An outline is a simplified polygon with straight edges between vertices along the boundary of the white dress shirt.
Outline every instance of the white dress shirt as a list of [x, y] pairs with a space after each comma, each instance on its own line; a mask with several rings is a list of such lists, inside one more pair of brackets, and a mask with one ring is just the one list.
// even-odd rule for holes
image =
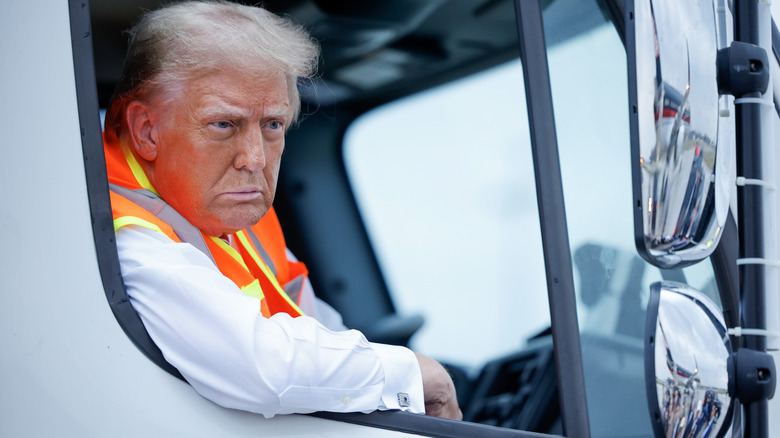
[[138, 226], [128, 226], [118, 230], [116, 236], [122, 275], [131, 303], [139, 314], [147, 330], [166, 358], [201, 395], [222, 406], [259, 413], [267, 417], [280, 414], [321, 411], [344, 412], [369, 412], [374, 410], [400, 409], [418, 413], [424, 413], [422, 377], [415, 355], [406, 348], [368, 342], [358, 330], [331, 331], [310, 316], [293, 318], [284, 313], [265, 318], [260, 313], [260, 300], [245, 296], [231, 280], [222, 275], [210, 259], [193, 246], [173, 241], [163, 234]]

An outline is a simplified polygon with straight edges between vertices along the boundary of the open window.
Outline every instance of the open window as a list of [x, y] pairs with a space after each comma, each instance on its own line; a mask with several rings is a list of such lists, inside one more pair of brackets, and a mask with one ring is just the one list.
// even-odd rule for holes
[[[449, 364], [461, 390], [466, 418], [477, 422], [561, 434], [552, 342], [545, 330], [550, 322], [523, 77], [518, 51], [513, 1], [486, 1], [477, 7], [467, 1], [452, 1], [421, 9], [420, 29], [350, 59], [344, 48], [328, 52], [338, 61], [326, 61], [322, 79], [303, 90], [307, 120], [289, 136], [276, 204], [291, 248], [309, 265], [316, 291], [343, 312], [348, 325], [362, 329], [374, 340], [404, 342]], [[579, 2], [561, 0], [545, 3], [544, 13], [556, 108], [558, 129], [563, 129], [561, 153], [569, 219], [578, 298], [583, 304], [609, 295], [610, 318], [624, 318], [604, 334], [610, 347], [625, 341], [621, 327], [642, 312], [639, 288], [650, 281], [622, 250], [633, 241], [621, 236], [620, 193], [605, 199], [576, 192], [597, 187], [609, 193], [624, 179], [628, 166], [619, 158], [625, 114], [625, 87], [612, 81], [626, 76], [620, 40], [599, 1]], [[166, 366], [124, 295], [115, 253], [99, 130], [96, 125], [86, 127], [85, 142], [95, 234], [106, 292], [117, 318], [137, 345], [162, 367]], [[321, 415], [329, 418], [440, 436], [528, 436], [521, 432], [465, 423], [452, 427], [444, 421], [399, 413], [378, 413], [370, 415]], [[96, 56], [99, 96], [87, 95], [88, 105], [105, 104], [110, 93], [110, 56]], [[98, 40], [111, 20], [94, 23], [97, 50], [115, 57], [122, 52], [117, 35]], [[600, 56], [613, 67], [607, 80], [597, 71], [568, 67], [577, 63], [588, 66], [582, 53], [596, 52], [606, 46]], [[269, 6], [306, 20], [306, 1], [289, 7], [269, 1]], [[611, 295], [627, 291], [632, 313], [613, 312], [623, 299]], [[580, 220], [595, 221], [593, 200], [608, 222], [591, 227]], [[594, 425], [624, 426], [602, 418], [598, 407], [590, 419]], [[458, 22], [459, 14], [474, 22], [448, 31], [441, 28]], [[623, 373], [618, 361], [631, 356], [621, 351], [609, 372]], [[583, 355], [592, 354], [600, 344], [583, 344]], [[407, 317], [420, 314], [426, 323], [414, 337], [418, 319]], [[95, 79], [85, 72], [84, 88], [94, 87]], [[583, 337], [587, 334], [586, 308], [582, 306]], [[373, 315], [387, 316], [380, 331]], [[595, 236], [580, 232], [580, 227], [598, 231]], [[351, 15], [338, 7], [328, 13]]]

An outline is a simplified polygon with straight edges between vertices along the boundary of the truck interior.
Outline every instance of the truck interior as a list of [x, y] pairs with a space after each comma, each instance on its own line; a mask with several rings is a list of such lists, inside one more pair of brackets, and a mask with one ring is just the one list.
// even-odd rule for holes
[[[361, 330], [371, 341], [407, 345], [446, 363], [455, 380], [465, 421], [556, 435], [564, 434], [550, 328], [550, 316], [534, 179], [515, 3], [511, 0], [264, 0], [261, 6], [300, 22], [321, 45], [322, 55], [316, 79], [300, 84], [303, 114], [299, 125], [289, 131], [275, 204], [290, 250], [308, 266], [316, 293], [342, 314], [346, 326]], [[625, 48], [622, 0], [543, 0], [542, 10], [565, 195], [591, 432], [593, 436], [650, 436], [644, 396], [642, 340], [648, 284], [665, 278], [686, 281], [709, 295], [724, 308], [719, 291], [734, 281], [725, 270], [713, 270], [714, 259], [680, 270], [659, 270], [640, 259], [633, 250]], [[144, 10], [159, 7], [161, 0], [89, 1], [98, 106], [105, 109], [121, 72], [128, 30]], [[397, 429], [399, 416], [322, 415], [331, 418]], [[128, 333], [142, 331], [127, 305], [116, 314]], [[155, 360], [149, 339], [134, 339]], [[119, 267], [101, 260], [110, 271]], [[726, 246], [735, 233], [727, 230]]]

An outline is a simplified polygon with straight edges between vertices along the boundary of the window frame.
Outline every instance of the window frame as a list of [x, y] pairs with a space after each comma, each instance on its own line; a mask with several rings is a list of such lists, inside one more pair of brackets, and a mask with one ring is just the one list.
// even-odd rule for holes
[[[167, 362], [146, 331], [140, 318], [130, 303], [122, 280], [115, 240], [100, 125], [92, 43], [89, 1], [68, 0], [77, 96], [87, 188], [96, 252], [104, 290], [111, 309], [123, 330], [141, 352], [162, 369], [178, 378], [182, 378], [178, 371]], [[582, 436], [588, 436], [586, 407], [575, 307], [570, 263], [561, 270], [546, 263], [550, 298], [556, 313], [553, 317], [553, 328], [559, 384], [563, 410], [564, 430]], [[541, 87], [533, 87], [527, 92], [529, 108], [544, 108], [544, 118], [532, 124], [532, 143], [535, 155], [544, 153], [548, 159], [557, 160], [557, 147], [554, 140], [554, 126], [544, 43], [540, 1], [522, 2], [515, 0], [522, 55], [544, 61], [524, 63], [526, 78], [526, 89], [537, 83], [546, 84], [546, 91]], [[324, 413], [311, 414], [317, 417], [380, 428], [439, 437], [475, 436], [494, 437], [521, 437], [554, 436], [471, 423], [460, 422], [400, 412], [375, 412], [369, 415]], [[540, 174], [547, 174], [549, 169], [539, 173], [542, 160], [534, 158], [540, 209], [546, 219], [556, 218], [553, 226], [543, 224], [543, 235], [555, 236], [553, 244], [556, 248], [552, 254], [546, 254], [545, 260], [557, 259], [551, 255], [566, 250], [565, 260], [569, 260], [565, 218], [559, 172], [557, 176], [557, 189], [540, 190]], [[575, 324], [562, 325], [561, 316], [569, 316], [573, 309]], [[570, 366], [580, 360], [579, 373], [572, 373]], [[553, 133], [552, 139], [542, 143], [542, 136]], [[567, 363], [567, 373], [561, 373], [562, 363]], [[555, 181], [547, 175], [544, 180], [556, 185]], [[567, 352], [561, 359], [559, 351]]]
[[551, 321], [558, 387], [564, 434], [590, 437], [590, 431], [581, 348], [574, 283], [557, 140], [542, 14], [540, 2], [523, 2], [515, 0], [527, 101], [534, 169], [549, 299]]
[[101, 130], [92, 44], [91, 22], [88, 2], [84, 1], [69, 0], [72, 47], [79, 119], [85, 168], [86, 180], [96, 253], [103, 286], [111, 309], [120, 325], [131, 340], [150, 360], [172, 375], [183, 380], [179, 371], [167, 362], [146, 331], [140, 318], [130, 303], [122, 280], [114, 235], [113, 220], [109, 197], [108, 182]]

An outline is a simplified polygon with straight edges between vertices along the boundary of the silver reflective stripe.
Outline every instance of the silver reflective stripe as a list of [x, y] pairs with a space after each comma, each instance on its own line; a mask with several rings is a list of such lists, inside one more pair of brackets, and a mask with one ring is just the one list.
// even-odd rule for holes
[[277, 270], [270, 256], [263, 247], [255, 233], [249, 228], [245, 230], [250, 238], [253, 244], [257, 250], [260, 256], [264, 262], [271, 270], [275, 277], [277, 276]]
[[305, 276], [303, 275], [299, 275], [284, 285], [284, 290], [290, 299], [297, 304], [299, 303], [301, 293]]
[[168, 204], [152, 192], [146, 189], [132, 190], [110, 183], [109, 186], [110, 190], [126, 198], [149, 212], [166, 223], [171, 227], [182, 242], [189, 243], [209, 257], [216, 266], [216, 263], [199, 229], [190, 223], [174, 209]]

